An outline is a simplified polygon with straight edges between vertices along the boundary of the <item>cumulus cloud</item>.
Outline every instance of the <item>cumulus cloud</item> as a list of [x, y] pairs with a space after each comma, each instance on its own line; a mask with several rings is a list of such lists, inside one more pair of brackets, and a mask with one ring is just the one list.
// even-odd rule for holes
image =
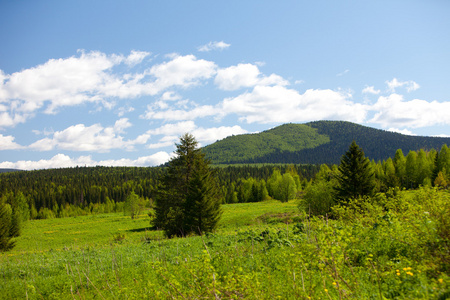
[[213, 62], [201, 59], [197, 59], [194, 55], [189, 55], [183, 56], [173, 55], [172, 60], [152, 67], [146, 74], [155, 76], [156, 80], [151, 85], [151, 89], [158, 92], [173, 86], [179, 86], [185, 88], [199, 84], [203, 80], [212, 77], [216, 72], [216, 66]]
[[72, 158], [64, 154], [58, 154], [49, 159], [44, 159], [36, 161], [28, 160], [23, 160], [15, 162], [10, 162], [8, 161], [0, 163], [0, 168], [10, 168], [24, 170], [49, 169], [54, 168], [64, 168], [80, 166], [134, 166], [141, 167], [161, 165], [169, 160], [171, 156], [167, 152], [161, 151], [152, 155], [140, 157], [134, 160], [130, 159], [106, 160], [94, 161], [91, 156], [81, 156], [77, 158]]
[[231, 45], [226, 43], [222, 41], [213, 41], [215, 42], [210, 42], [207, 44], [198, 47], [198, 51], [203, 52], [208, 52], [214, 50], [223, 50], [231, 46]]
[[222, 106], [222, 110], [224, 114], [236, 114], [241, 116], [240, 119], [249, 123], [265, 123], [298, 122], [326, 119], [345, 120], [360, 122], [364, 120], [367, 113], [367, 106], [350, 101], [351, 95], [342, 91], [322, 90], [308, 90], [302, 94], [295, 90], [280, 86], [256, 86], [253, 91], [245, 93], [233, 98], [228, 98], [223, 101]]
[[372, 94], [376, 95], [380, 93], [382, 91], [378, 90], [377, 90], [373, 87], [375, 86], [366, 86], [362, 91], [363, 94]]
[[289, 83], [281, 77], [275, 74], [271, 74], [271, 75], [267, 77], [262, 75], [259, 69], [256, 65], [250, 64], [238, 64], [237, 66], [233, 66], [226, 68], [218, 70], [215, 79], [215, 83], [220, 89], [230, 91], [236, 90], [245, 87], [252, 87], [258, 85], [286, 85]]
[[416, 99], [408, 101], [405, 101], [403, 96], [395, 93], [386, 97], [381, 96], [375, 104], [371, 108], [375, 113], [374, 117], [369, 122], [377, 123], [385, 127], [405, 127], [416, 128], [436, 125], [439, 124], [450, 124], [450, 102], [439, 102], [435, 101], [429, 102], [424, 100]]
[[39, 140], [29, 146], [30, 149], [41, 151], [47, 151], [57, 149], [75, 151], [108, 152], [113, 149], [120, 149], [133, 150], [135, 144], [148, 142], [143, 136], [136, 140], [126, 140], [119, 134], [124, 133], [125, 129], [131, 126], [131, 123], [125, 117], [115, 122], [114, 126], [105, 128], [99, 124], [88, 126], [81, 124], [74, 125], [69, 127], [64, 130], [54, 132], [52, 137]]
[[80, 55], [67, 58], [52, 59], [41, 65], [10, 74], [6, 74], [0, 70], [0, 127], [11, 127], [24, 122], [35, 115], [38, 111], [42, 110], [46, 113], [56, 113], [60, 107], [73, 106], [88, 102], [99, 104], [110, 110], [115, 104], [114, 98], [129, 99], [147, 95], [156, 95], [169, 88], [176, 87], [187, 88], [198, 84], [216, 74], [216, 66], [214, 62], [198, 59], [192, 55], [181, 56], [177, 55], [170, 56], [169, 60], [153, 66], [141, 72], [129, 73], [130, 69], [122, 70], [117, 68], [121, 63], [132, 67], [142, 62], [150, 53], [142, 51], [133, 51], [127, 56], [113, 54], [109, 55], [97, 51], [85, 52], [80, 50]]
[[14, 141], [15, 137], [11, 136], [5, 136], [1, 134], [0, 135], [0, 150], [15, 150], [22, 149], [23, 147], [15, 142]]
[[405, 87], [408, 93], [416, 90], [420, 88], [420, 85], [415, 82], [411, 80], [409, 81], [400, 81], [396, 78], [394, 78], [390, 81], [386, 81], [386, 83], [388, 86], [388, 90], [391, 92], [395, 92], [396, 88], [403, 87]]

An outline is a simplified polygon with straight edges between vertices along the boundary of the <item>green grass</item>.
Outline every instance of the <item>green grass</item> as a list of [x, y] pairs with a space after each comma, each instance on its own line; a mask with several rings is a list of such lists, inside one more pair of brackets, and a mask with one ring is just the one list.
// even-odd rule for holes
[[[344, 208], [339, 211], [340, 220], [310, 219], [297, 215], [296, 202], [281, 203], [276, 201], [225, 205], [223, 216], [216, 234], [166, 240], [160, 232], [144, 230], [149, 227], [149, 218], [143, 215], [135, 221], [120, 214], [110, 214], [72, 218], [34, 221], [27, 224], [12, 251], [0, 255], [0, 299], [7, 299], [409, 299], [446, 299], [449, 295], [448, 252], [449, 193], [430, 190], [422, 190], [386, 197]], [[390, 207], [389, 212], [383, 211], [380, 206]]]

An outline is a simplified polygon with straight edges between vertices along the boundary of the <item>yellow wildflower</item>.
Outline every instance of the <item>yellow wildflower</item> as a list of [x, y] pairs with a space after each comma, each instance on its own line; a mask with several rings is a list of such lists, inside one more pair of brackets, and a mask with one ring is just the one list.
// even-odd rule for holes
[[324, 290], [327, 294], [328, 293], [328, 289], [325, 288]]
[[439, 278], [438, 281], [441, 285], [443, 283], [443, 279], [441, 278]]
[[407, 275], [413, 276], [413, 273], [411, 272], [406, 272]]

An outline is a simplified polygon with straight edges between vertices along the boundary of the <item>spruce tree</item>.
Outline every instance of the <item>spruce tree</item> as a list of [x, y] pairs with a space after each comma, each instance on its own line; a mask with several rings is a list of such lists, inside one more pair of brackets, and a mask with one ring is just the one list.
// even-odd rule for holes
[[217, 223], [219, 217], [212, 213], [212, 207], [216, 210], [218, 215], [220, 215], [220, 203], [222, 202], [217, 191], [217, 185], [209, 167], [209, 161], [205, 159], [204, 155], [197, 146], [198, 144], [194, 137], [190, 134], [184, 134], [180, 139], [180, 143], [176, 145], [175, 157], [170, 160], [164, 174], [161, 178], [155, 205], [155, 217], [153, 221], [154, 226], [163, 230], [168, 237], [177, 236], [185, 236], [193, 231], [198, 232], [206, 232], [213, 230]]
[[189, 232], [195, 232], [201, 234], [214, 231], [215, 230], [222, 213], [220, 205], [221, 205], [221, 198], [216, 180], [212, 171], [203, 159], [196, 162], [191, 179], [188, 186], [188, 192], [186, 196], [185, 209], [186, 230]]
[[349, 199], [372, 195], [375, 187], [374, 175], [370, 165], [369, 159], [365, 157], [363, 150], [353, 141], [348, 150], [342, 157], [339, 167], [340, 174], [337, 176], [338, 184], [335, 189], [337, 199], [341, 202], [347, 202]]

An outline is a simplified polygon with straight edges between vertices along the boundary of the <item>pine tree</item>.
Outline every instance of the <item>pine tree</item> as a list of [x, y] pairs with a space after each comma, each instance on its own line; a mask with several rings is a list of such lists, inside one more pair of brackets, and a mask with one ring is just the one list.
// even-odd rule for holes
[[[213, 207], [219, 211], [222, 200], [218, 195], [217, 188], [214, 177], [209, 169], [209, 161], [205, 159], [204, 155], [197, 147], [197, 142], [192, 134], [185, 134], [180, 139], [180, 143], [176, 145], [175, 157], [170, 160], [165, 173], [161, 178], [155, 205], [155, 217], [152, 222], [154, 226], [163, 230], [168, 237], [175, 236], [185, 236], [194, 230], [199, 231], [193, 227], [200, 225], [192, 221], [202, 217], [202, 224], [209, 224], [204, 226], [201, 232], [206, 232], [215, 228], [216, 224], [212, 225], [215, 221], [208, 220], [204, 222], [203, 214], [211, 215], [211, 212], [199, 211], [195, 212], [191, 206], [195, 205], [207, 211], [209, 210], [208, 201], [218, 201], [218, 205], [214, 204]], [[196, 216], [192, 215], [195, 213], [199, 214]]]
[[353, 141], [348, 150], [342, 157], [339, 167], [340, 174], [337, 176], [338, 184], [335, 189], [337, 198], [340, 202], [346, 202], [350, 199], [368, 195], [368, 196], [372, 195], [375, 187], [374, 176], [373, 172], [371, 168], [369, 159], [365, 157], [363, 150]]

